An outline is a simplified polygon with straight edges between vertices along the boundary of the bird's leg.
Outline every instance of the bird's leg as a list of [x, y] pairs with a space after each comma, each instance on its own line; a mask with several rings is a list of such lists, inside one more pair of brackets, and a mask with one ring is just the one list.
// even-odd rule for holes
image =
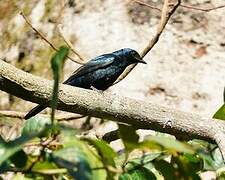
[[100, 90], [96, 88], [93, 86], [90, 87], [90, 88], [95, 91], [99, 93], [103, 93], [105, 91], [101, 90]]

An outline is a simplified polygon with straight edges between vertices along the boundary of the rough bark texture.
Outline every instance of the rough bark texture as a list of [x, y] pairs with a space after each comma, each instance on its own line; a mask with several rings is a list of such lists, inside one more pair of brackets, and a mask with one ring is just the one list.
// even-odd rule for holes
[[[58, 109], [70, 112], [93, 116], [101, 118], [104, 118], [115, 121], [130, 124], [138, 128], [146, 129], [150, 129], [175, 135], [176, 136], [181, 139], [190, 139], [197, 138], [217, 143], [224, 157], [225, 157], [225, 122], [216, 119], [204, 118], [195, 114], [187, 113], [173, 109], [168, 108], [157, 105], [150, 102], [139, 101], [132, 99], [123, 97], [113, 94], [96, 92], [60, 84]], [[16, 68], [15, 67], [0, 60], [0, 90], [1, 90], [31, 102], [38, 103], [48, 102], [50, 100], [52, 91], [52, 81], [46, 80], [32, 75]]]

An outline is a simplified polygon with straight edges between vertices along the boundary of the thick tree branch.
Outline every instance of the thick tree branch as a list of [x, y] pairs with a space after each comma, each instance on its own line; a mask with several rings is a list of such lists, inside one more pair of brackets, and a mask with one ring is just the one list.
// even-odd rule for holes
[[[111, 94], [104, 92], [103, 94], [94, 91], [77, 88], [61, 84], [59, 92], [59, 98], [58, 109], [70, 112], [102, 118], [108, 119], [114, 121], [130, 124], [138, 128], [149, 129], [171, 134], [176, 136], [180, 139], [191, 139], [196, 138], [206, 140], [217, 143], [224, 157], [225, 157], [225, 122], [214, 119], [206, 118], [190, 113], [188, 113], [164, 107], [148, 102], [140, 101]], [[37, 77], [18, 69], [11, 65], [1, 60], [0, 61], [0, 90], [4, 91], [28, 101], [39, 103], [47, 102], [51, 99], [52, 87], [52, 81], [47, 80]]]

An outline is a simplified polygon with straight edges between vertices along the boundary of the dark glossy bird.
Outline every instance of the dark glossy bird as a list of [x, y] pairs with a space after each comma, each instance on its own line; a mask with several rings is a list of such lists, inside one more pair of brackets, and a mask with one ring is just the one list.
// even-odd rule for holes
[[[103, 91], [110, 87], [129, 65], [138, 63], [142, 63], [146, 64], [146, 63], [135, 50], [129, 48], [125, 48], [108, 54], [104, 54], [97, 57], [91, 60], [79, 68], [65, 81], [62, 83], [69, 85], [87, 89], [95, 89]], [[25, 116], [25, 119], [28, 119], [33, 116], [45, 109], [48, 106], [44, 105], [39, 105], [35, 107]]]

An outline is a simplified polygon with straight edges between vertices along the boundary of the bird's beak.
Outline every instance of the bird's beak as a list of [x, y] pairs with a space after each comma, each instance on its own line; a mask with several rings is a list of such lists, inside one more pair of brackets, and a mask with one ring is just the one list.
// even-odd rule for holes
[[139, 58], [135, 58], [138, 64], [139, 63], [147, 64], [143, 59]]

